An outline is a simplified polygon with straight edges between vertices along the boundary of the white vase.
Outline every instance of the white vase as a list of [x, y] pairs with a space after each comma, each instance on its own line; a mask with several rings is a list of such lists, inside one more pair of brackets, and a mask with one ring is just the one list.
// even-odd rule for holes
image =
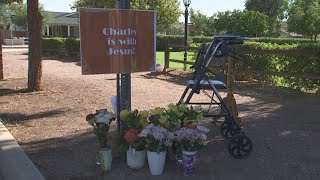
[[129, 168], [134, 169], [140, 169], [144, 166], [146, 159], [146, 152], [145, 150], [139, 151], [136, 150], [132, 148], [129, 148], [127, 151], [127, 164]]
[[107, 148], [102, 148], [104, 149], [100, 149], [99, 154], [101, 163], [101, 167], [103, 171], [107, 171], [111, 170], [112, 156], [111, 149]]
[[183, 149], [182, 154], [182, 162], [184, 170], [184, 175], [187, 176], [194, 176], [195, 170], [195, 163], [197, 151], [191, 151], [193, 152], [188, 151], [184, 151]]
[[166, 157], [166, 151], [159, 152], [153, 152], [147, 151], [147, 155], [149, 167], [150, 171], [152, 175], [161, 175], [163, 173]]

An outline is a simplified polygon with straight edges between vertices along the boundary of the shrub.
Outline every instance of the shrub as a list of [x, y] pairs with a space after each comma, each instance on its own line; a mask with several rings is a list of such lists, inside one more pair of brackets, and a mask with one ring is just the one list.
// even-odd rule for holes
[[65, 38], [43, 38], [42, 41], [42, 45], [43, 53], [47, 53], [52, 54], [64, 56], [65, 54]]
[[65, 48], [66, 56], [70, 56], [70, 57], [74, 56], [78, 56], [80, 52], [80, 39], [72, 38], [67, 38], [65, 41]]
[[[263, 73], [259, 75], [255, 75], [254, 78], [260, 81], [263, 81], [296, 89], [303, 91], [315, 91], [320, 88], [320, 80], [312, 77], [320, 75], [320, 62], [318, 57], [320, 56], [320, 43], [316, 44], [309, 41], [311, 43], [297, 44], [285, 44], [281, 45], [277, 44], [267, 43], [250, 42], [240, 46], [236, 47], [237, 51], [246, 56], [240, 61], [236, 61], [236, 69], [241, 70], [253, 70], [266, 72], [266, 74]], [[267, 74], [267, 73], [279, 73], [279, 75], [284, 74], [290, 76], [280, 76]], [[299, 77], [299, 75], [308, 75], [308, 77]], [[276, 50], [277, 50], [277, 53], [271, 51]], [[265, 53], [269, 51], [270, 53]], [[289, 75], [292, 74], [292, 77]]]
[[78, 56], [78, 55], [80, 51], [80, 40], [75, 38], [44, 38], [43, 37], [42, 42], [43, 53], [45, 53], [53, 55], [65, 56], [69, 57]]
[[156, 49], [158, 51], [164, 51], [166, 47], [168, 41], [171, 44], [180, 45], [184, 45], [184, 36], [180, 35], [157, 35], [156, 40], [157, 40]]
[[316, 43], [318, 42], [313, 42], [309, 39], [299, 38], [273, 38], [265, 37], [262, 37], [258, 38], [250, 38], [250, 41], [262, 43], [268, 43], [281, 45], [288, 44], [297, 44], [312, 43]]
[[198, 43], [203, 44], [201, 43], [211, 42], [213, 38], [214, 37], [202, 36], [195, 36], [193, 37], [192, 38], [192, 42], [194, 43]]

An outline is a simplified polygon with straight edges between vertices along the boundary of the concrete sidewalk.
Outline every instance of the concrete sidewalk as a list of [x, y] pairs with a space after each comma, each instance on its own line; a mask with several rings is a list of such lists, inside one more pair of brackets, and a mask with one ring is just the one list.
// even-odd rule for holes
[[28, 48], [28, 45], [2, 45], [2, 48], [5, 49], [19, 48], [26, 49]]
[[0, 179], [3, 180], [24, 180], [28, 179], [33, 180], [43, 180], [45, 179], [38, 169], [28, 157], [15, 140], [14, 138], [0, 120]]

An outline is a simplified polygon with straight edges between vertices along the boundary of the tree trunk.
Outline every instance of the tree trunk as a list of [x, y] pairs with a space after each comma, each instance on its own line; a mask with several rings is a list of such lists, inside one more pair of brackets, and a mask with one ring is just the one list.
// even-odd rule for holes
[[42, 41], [41, 37], [42, 25], [42, 17], [39, 11], [39, 4], [38, 0], [27, 0], [28, 23], [29, 39], [29, 52], [28, 56], [29, 60], [28, 69], [28, 90], [33, 91], [40, 91], [41, 89], [42, 66]]

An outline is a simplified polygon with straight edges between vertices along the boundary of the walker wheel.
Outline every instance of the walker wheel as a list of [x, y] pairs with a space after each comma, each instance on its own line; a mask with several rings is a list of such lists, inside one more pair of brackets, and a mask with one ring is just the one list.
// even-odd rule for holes
[[253, 146], [252, 142], [246, 135], [242, 134], [238, 134], [238, 135], [233, 136], [230, 140], [228, 144], [228, 150], [231, 155], [236, 159], [242, 159], [246, 157], [252, 152]]
[[227, 139], [227, 138], [231, 138], [233, 135], [233, 133], [229, 124], [227, 121], [223, 121], [220, 127], [220, 132], [223, 137]]

